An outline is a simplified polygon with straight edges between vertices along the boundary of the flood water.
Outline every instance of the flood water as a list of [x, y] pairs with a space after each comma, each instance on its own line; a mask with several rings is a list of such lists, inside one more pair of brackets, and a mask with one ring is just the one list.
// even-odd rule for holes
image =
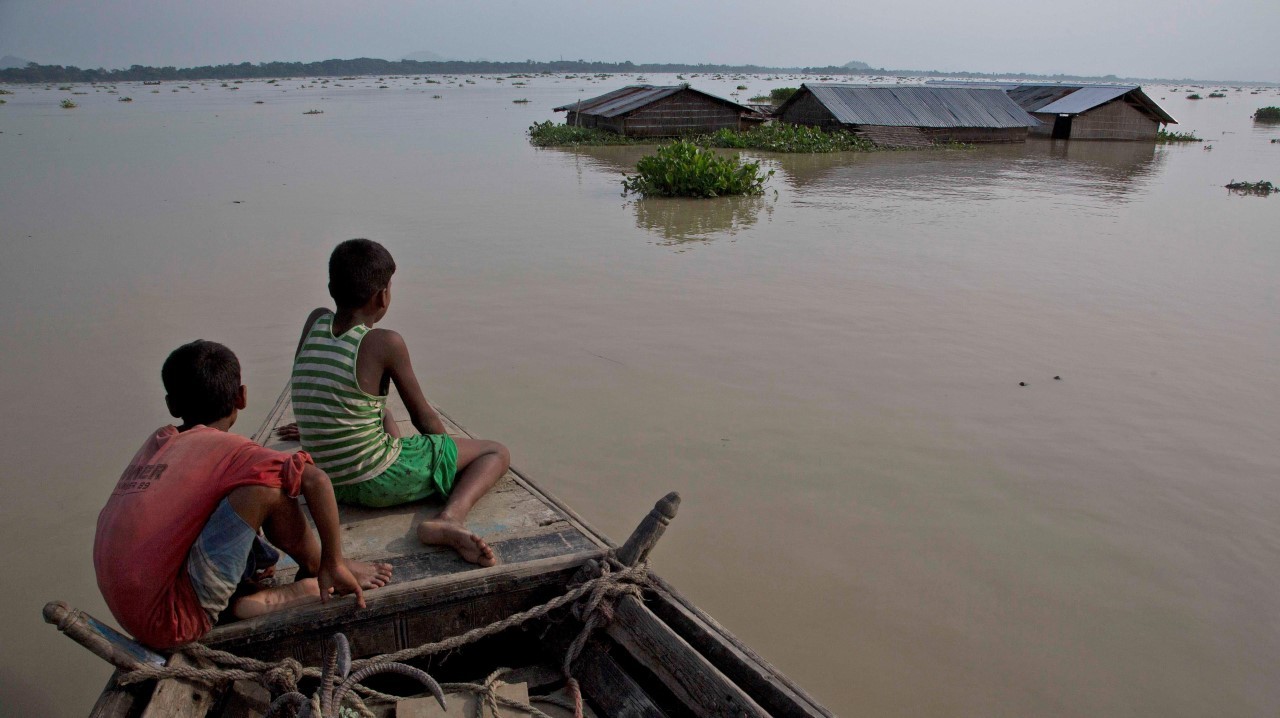
[[[656, 570], [837, 714], [877, 716], [1263, 716], [1280, 712], [1280, 448], [1280, 197], [1233, 196], [1222, 186], [1232, 179], [1280, 181], [1280, 126], [1253, 125], [1253, 110], [1280, 102], [1274, 88], [1193, 102], [1166, 86], [1147, 91], [1206, 145], [1040, 141], [972, 150], [793, 156], [750, 154], [776, 170], [765, 198], [637, 201], [620, 197], [620, 177], [648, 148], [532, 149], [522, 131], [558, 106], [632, 82], [635, 78], [456, 78], [259, 82], [120, 85], [117, 91], [16, 86], [0, 108], [0, 387], [6, 415], [1, 445], [0, 713], [84, 716], [110, 673], [104, 664], [40, 621], [42, 604], [57, 598], [109, 619], [94, 582], [90, 551], [96, 515], [129, 458], [152, 429], [168, 421], [158, 369], [169, 350], [196, 337], [223, 341], [240, 355], [251, 400], [236, 430], [252, 432], [285, 382], [299, 324], [312, 307], [327, 304], [325, 259], [336, 242], [359, 235], [385, 243], [399, 263], [387, 325], [406, 336], [427, 396], [476, 434], [506, 442], [520, 467], [617, 540], [669, 489], [682, 492], [682, 511], [653, 556]], [[745, 98], [801, 79], [692, 77], [695, 88]]]

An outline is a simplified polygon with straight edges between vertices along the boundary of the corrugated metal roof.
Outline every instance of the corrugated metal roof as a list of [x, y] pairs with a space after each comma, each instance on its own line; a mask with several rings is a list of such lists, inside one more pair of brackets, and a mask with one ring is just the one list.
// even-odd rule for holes
[[1045, 85], [1019, 85], [1006, 90], [1009, 95], [1020, 107], [1029, 112], [1036, 112], [1046, 105], [1057, 101], [1079, 90], [1078, 86]]
[[1035, 111], [1043, 113], [1064, 114], [1080, 114], [1131, 92], [1140, 89], [1136, 86], [1111, 86], [1109, 87], [1083, 87], [1053, 102], [1042, 106]]
[[1129, 99], [1139, 105], [1160, 122], [1176, 124], [1176, 120], [1142, 91], [1141, 86], [1131, 85], [1076, 83], [1021, 83], [942, 81], [928, 81], [927, 85], [943, 87], [972, 87], [979, 88], [1001, 87], [1027, 112], [1063, 114], [1080, 114], [1129, 94]]
[[744, 112], [754, 112], [749, 108], [739, 104], [684, 85], [667, 86], [635, 85], [622, 88], [600, 96], [556, 108], [552, 111], [571, 111], [611, 118], [622, 116], [651, 103], [672, 95], [683, 90], [687, 90], [739, 109]]
[[808, 89], [840, 122], [848, 124], [921, 127], [971, 127], [994, 128], [1030, 127], [1041, 124], [1011, 100], [1004, 91], [995, 89], [948, 88], [939, 87], [872, 86], [806, 83], [803, 87]]

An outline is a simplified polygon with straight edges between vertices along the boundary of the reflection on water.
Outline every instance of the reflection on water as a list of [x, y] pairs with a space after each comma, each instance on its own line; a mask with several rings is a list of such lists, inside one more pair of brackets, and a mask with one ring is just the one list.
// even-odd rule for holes
[[767, 220], [772, 214], [775, 204], [765, 197], [721, 197], [708, 199], [653, 198], [636, 200], [633, 204], [637, 227], [662, 237], [661, 246], [672, 246], [697, 241], [709, 241], [719, 235], [732, 236], [741, 230], [756, 224], [762, 210]]
[[846, 193], [852, 191], [864, 196], [895, 195], [914, 198], [991, 199], [1006, 195], [1009, 189], [1052, 194], [1068, 193], [1117, 200], [1142, 189], [1164, 159], [1152, 143], [1031, 140], [1025, 144], [981, 147], [970, 150], [944, 150], [889, 152], [869, 154], [836, 153], [817, 155], [780, 155], [772, 157], [782, 171], [779, 176], [788, 185], [796, 189]]
[[[706, 199], [652, 198], [646, 199], [637, 198], [630, 202], [636, 217], [636, 227], [660, 237], [659, 246], [672, 246], [698, 241], [709, 241], [720, 235], [731, 236], [757, 223], [763, 210], [766, 218], [772, 215], [774, 207], [772, 199], [763, 197], [721, 197]], [[638, 161], [655, 150], [653, 145], [565, 148], [545, 148], [545, 152], [554, 153], [573, 166], [580, 182], [590, 173], [598, 172], [623, 174], [633, 172]]]

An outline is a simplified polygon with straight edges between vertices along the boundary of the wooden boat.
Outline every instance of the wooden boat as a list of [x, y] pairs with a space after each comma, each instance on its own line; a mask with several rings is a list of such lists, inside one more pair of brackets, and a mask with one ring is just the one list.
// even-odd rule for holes
[[[391, 562], [395, 571], [392, 585], [366, 593], [367, 609], [354, 609], [348, 598], [217, 626], [200, 642], [205, 646], [264, 661], [296, 660], [307, 666], [321, 666], [323, 648], [334, 632], [344, 632], [356, 657], [386, 654], [456, 636], [539, 606], [599, 574], [602, 563], [625, 567], [643, 560], [674, 514], [680, 498], [672, 493], [660, 501], [621, 548], [522, 473], [513, 468], [472, 511], [467, 523], [490, 543], [501, 561], [496, 567], [478, 568], [462, 561], [451, 551], [419, 544], [413, 527], [440, 507], [425, 503], [376, 511], [342, 506], [344, 552], [351, 558]], [[651, 574], [639, 596], [622, 596], [613, 606], [611, 620], [592, 631], [571, 666], [588, 716], [831, 716], [826, 709], [663, 580]], [[163, 657], [137, 644], [89, 616], [56, 601], [45, 607], [45, 619], [118, 667], [89, 715], [99, 718], [265, 715], [272, 695], [261, 684], [245, 679], [213, 686], [172, 676], [125, 685], [124, 674], [139, 666], [192, 665], [186, 653]], [[580, 609], [563, 608], [460, 648], [410, 662], [441, 680], [481, 683], [499, 667], [511, 667], [501, 680], [535, 696], [565, 694], [564, 654], [583, 627]], [[264, 445], [289, 450], [297, 445], [277, 440], [274, 429], [293, 420], [288, 386], [253, 439]], [[405, 710], [406, 703], [369, 703], [375, 715], [428, 715]], [[374, 687], [389, 693], [422, 690], [394, 676]], [[552, 716], [570, 714], [540, 702], [536, 708]], [[444, 415], [451, 434], [470, 435]], [[303, 693], [315, 690], [317, 681], [303, 680]], [[277, 571], [286, 580], [295, 568]], [[405, 434], [414, 429], [403, 420]]]

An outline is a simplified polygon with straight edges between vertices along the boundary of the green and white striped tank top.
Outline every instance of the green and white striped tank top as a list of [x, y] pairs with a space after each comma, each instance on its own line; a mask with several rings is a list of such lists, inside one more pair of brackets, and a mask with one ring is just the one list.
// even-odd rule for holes
[[400, 440], [386, 433], [381, 421], [387, 397], [368, 394], [360, 388], [356, 373], [356, 362], [360, 345], [369, 328], [361, 323], [336, 338], [332, 331], [333, 313], [316, 319], [294, 363], [291, 396], [303, 448], [328, 475], [335, 485], [353, 484], [375, 478], [397, 460], [401, 447]]

